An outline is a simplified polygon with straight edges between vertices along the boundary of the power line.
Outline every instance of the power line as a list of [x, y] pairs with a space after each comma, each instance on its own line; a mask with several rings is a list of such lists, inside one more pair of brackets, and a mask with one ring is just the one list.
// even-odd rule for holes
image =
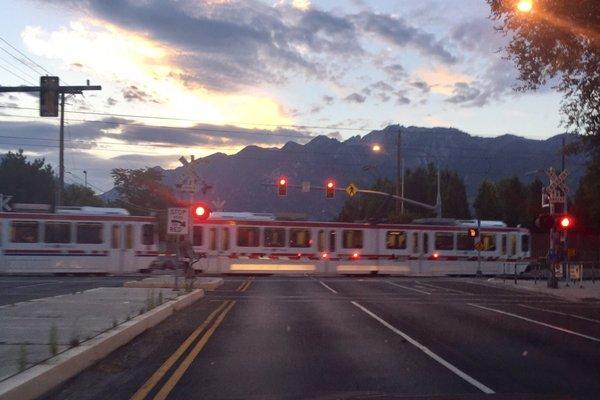
[[36, 75], [42, 75], [40, 72], [27, 63], [26, 63], [21, 59], [17, 57], [3, 47], [0, 46], [0, 49], [20, 63], [32, 70]]
[[24, 57], [33, 64], [40, 68], [41, 70], [45, 71], [48, 75], [52, 75], [49, 71], [22, 52], [2, 37], [0, 35], [0, 40], [5, 43]]
[[12, 71], [1, 65], [0, 64], [0, 68], [1, 68], [7, 72], [11, 74], [21, 80], [27, 83], [30, 83], [31, 85], [31, 81], [19, 75]]
[[[130, 114], [114, 114], [85, 111], [69, 111], [65, 113], [75, 114], [94, 115], [109, 117], [139, 118], [142, 119], [169, 120], [187, 122], [193, 122], [197, 124], [202, 124], [203, 122], [193, 119], [180, 118]], [[231, 122], [232, 124], [243, 125], [252, 125], [276, 127], [280, 127], [304, 129], [318, 129], [335, 130], [358, 131], [364, 131], [369, 129], [345, 127], [325, 126], [290, 124], [274, 124], [242, 122]], [[13, 106], [2, 106], [0, 107], [7, 108], [38, 111], [38, 108]]]
[[0, 59], [10, 67], [17, 71], [28, 78], [27, 82], [33, 85], [32, 80], [35, 80], [35, 76], [34, 78], [30, 73], [25, 71], [10, 61], [3, 57], [0, 57]]

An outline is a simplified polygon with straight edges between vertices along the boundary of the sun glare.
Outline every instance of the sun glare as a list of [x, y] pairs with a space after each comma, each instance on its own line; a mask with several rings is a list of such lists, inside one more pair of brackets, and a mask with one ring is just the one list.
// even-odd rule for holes
[[532, 0], [520, 0], [517, 5], [517, 9], [521, 12], [529, 12], [531, 11], [533, 7], [533, 3]]

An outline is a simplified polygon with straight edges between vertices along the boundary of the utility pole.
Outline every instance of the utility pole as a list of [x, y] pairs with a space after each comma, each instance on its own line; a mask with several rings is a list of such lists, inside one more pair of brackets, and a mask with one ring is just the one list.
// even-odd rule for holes
[[59, 133], [60, 137], [59, 154], [59, 185], [56, 196], [56, 206], [61, 206], [64, 187], [64, 118], [65, 94], [81, 94], [85, 91], [92, 90], [102, 90], [101, 86], [90, 86], [88, 80], [87, 85], [77, 86], [59, 86], [59, 77], [47, 76], [40, 76], [40, 86], [18, 86], [14, 87], [0, 86], [0, 93], [11, 92], [38, 92], [40, 97], [40, 116], [45, 117], [57, 117], [59, 113], [59, 96], [60, 98], [60, 128]]
[[[401, 160], [402, 152], [401, 154], [402, 132], [402, 127], [399, 127], [397, 138], [397, 144], [396, 177], [396, 197], [404, 197], [401, 191], [401, 186], [403, 186], [403, 176], [401, 177], [402, 164]], [[395, 208], [395, 212], [397, 216], [401, 214], [401, 208], [403, 209], [404, 202], [402, 200], [402, 207], [401, 204], [401, 200], [396, 199]]]
[[84, 175], [84, 179], [85, 187], [88, 188], [87, 177], [87, 171], [85, 170], [83, 171]]

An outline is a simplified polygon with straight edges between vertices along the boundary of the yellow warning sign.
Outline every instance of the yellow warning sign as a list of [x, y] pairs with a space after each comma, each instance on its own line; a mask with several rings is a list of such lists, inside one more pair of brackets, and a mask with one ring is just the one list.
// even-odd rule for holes
[[358, 193], [358, 188], [355, 184], [351, 183], [345, 188], [346, 193], [351, 197]]
[[474, 246], [477, 251], [481, 251], [485, 249], [483, 242], [479, 241], [477, 242], [476, 242]]

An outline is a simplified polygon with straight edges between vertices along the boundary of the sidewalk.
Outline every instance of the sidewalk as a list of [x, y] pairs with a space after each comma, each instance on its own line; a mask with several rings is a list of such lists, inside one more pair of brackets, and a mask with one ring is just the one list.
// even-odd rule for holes
[[97, 288], [75, 293], [43, 298], [0, 307], [0, 382], [17, 373], [50, 358], [54, 355], [80, 345], [102, 333], [118, 326], [165, 303], [175, 300], [179, 294], [186, 294], [185, 290], [177, 293], [170, 289], [118, 288]]
[[594, 283], [590, 280], [583, 280], [582, 286], [578, 280], [576, 283], [570, 282], [567, 288], [565, 281], [559, 281], [559, 288], [555, 289], [547, 287], [547, 279], [538, 280], [537, 283], [532, 279], [525, 280], [521, 279], [517, 280], [517, 284], [514, 283], [514, 279], [491, 278], [486, 281], [496, 286], [503, 286], [510, 289], [525, 290], [556, 296], [572, 301], [600, 301], [600, 280]]
[[124, 283], [123, 287], [140, 288], [174, 288], [176, 281], [178, 288], [184, 288], [188, 287], [195, 289], [214, 290], [218, 287], [223, 284], [224, 280], [218, 277], [196, 277], [189, 281], [182, 277], [177, 277], [176, 280], [174, 275], [162, 275], [139, 280], [128, 281]]

